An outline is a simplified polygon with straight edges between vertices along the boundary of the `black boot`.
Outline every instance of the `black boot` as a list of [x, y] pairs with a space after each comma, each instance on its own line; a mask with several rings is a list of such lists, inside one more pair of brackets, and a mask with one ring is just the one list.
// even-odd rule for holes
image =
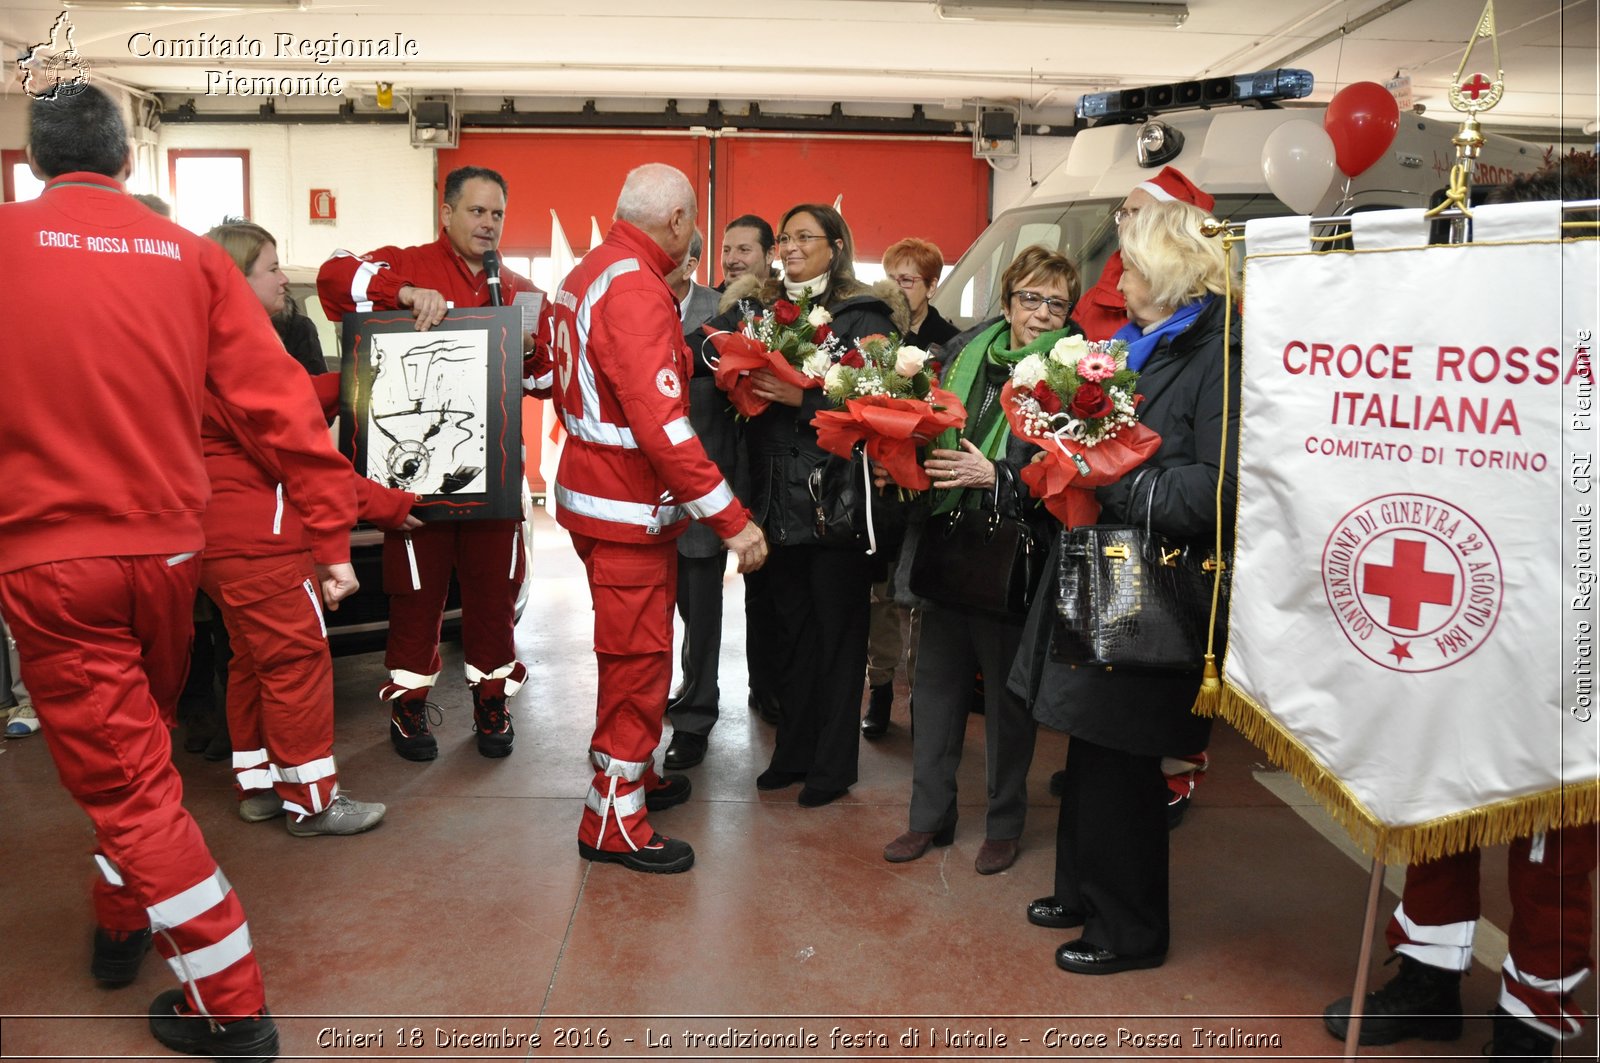
[[861, 732], [864, 737], [874, 739], [885, 735], [889, 725], [894, 695], [893, 680], [871, 687], [868, 710], [861, 722]]
[[[1436, 1041], [1456, 1040], [1462, 1033], [1462, 1012], [1460, 994], [1460, 973], [1428, 965], [1403, 954], [1396, 954], [1400, 965], [1398, 973], [1384, 986], [1366, 995], [1358, 1044], [1366, 1046], [1386, 1045], [1413, 1038]], [[1347, 996], [1328, 1005], [1324, 1012], [1324, 1023], [1330, 1034], [1342, 1040], [1347, 1036], [1353, 999]]]
[[1493, 1027], [1493, 1037], [1484, 1050], [1486, 1056], [1517, 1057], [1543, 1063], [1553, 1059], [1556, 1038], [1513, 1016], [1498, 1006], [1491, 1012]]

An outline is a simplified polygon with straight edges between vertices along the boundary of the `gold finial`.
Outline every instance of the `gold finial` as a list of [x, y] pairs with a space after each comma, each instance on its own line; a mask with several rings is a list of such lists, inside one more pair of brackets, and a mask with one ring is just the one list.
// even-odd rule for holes
[[[1450, 184], [1443, 202], [1428, 212], [1430, 217], [1454, 207], [1470, 218], [1469, 200], [1472, 166], [1480, 153], [1485, 140], [1478, 118], [1480, 114], [1494, 107], [1503, 96], [1505, 87], [1494, 17], [1494, 0], [1487, 1], [1448, 91], [1451, 106], [1466, 116], [1460, 129], [1452, 139], [1457, 154], [1450, 176]], [[1480, 71], [1467, 74], [1469, 60], [1479, 41], [1487, 38], [1491, 43], [1495, 75], [1492, 80]]]

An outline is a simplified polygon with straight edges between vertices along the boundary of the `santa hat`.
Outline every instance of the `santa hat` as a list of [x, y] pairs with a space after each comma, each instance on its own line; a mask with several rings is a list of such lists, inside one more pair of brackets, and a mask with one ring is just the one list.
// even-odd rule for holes
[[1213, 209], [1215, 201], [1213, 197], [1202, 190], [1174, 166], [1165, 166], [1155, 177], [1136, 186], [1161, 202], [1180, 201], [1194, 205], [1208, 212]]

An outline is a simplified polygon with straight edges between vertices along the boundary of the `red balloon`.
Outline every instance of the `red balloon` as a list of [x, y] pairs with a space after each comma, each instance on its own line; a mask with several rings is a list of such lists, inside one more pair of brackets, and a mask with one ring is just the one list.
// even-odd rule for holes
[[1323, 126], [1334, 143], [1337, 166], [1347, 177], [1355, 177], [1372, 166], [1394, 142], [1399, 126], [1399, 108], [1394, 96], [1383, 86], [1374, 82], [1358, 82], [1345, 87], [1332, 98], [1324, 116]]

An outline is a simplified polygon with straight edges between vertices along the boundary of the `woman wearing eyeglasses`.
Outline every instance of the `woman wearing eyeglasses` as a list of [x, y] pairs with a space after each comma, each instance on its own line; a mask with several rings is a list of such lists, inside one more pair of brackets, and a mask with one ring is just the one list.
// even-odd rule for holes
[[[858, 548], [844, 549], [818, 545], [808, 476], [827, 456], [818, 446], [811, 418], [827, 404], [821, 389], [804, 390], [782, 382], [768, 371], [752, 373], [753, 392], [772, 404], [746, 426], [746, 441], [750, 462], [750, 509], [765, 530], [771, 549], [764, 571], [772, 610], [760, 625], [784, 655], [781, 712], [771, 764], [756, 780], [759, 790], [778, 790], [799, 784], [798, 804], [811, 808], [841, 797], [856, 781], [859, 744], [858, 715], [866, 666], [871, 558]], [[734, 282], [724, 296], [717, 328], [736, 327], [741, 312], [772, 306], [779, 298], [798, 303], [803, 294], [832, 314], [831, 329], [847, 346], [870, 334], [905, 333], [908, 317], [905, 298], [891, 281], [869, 287], [854, 278], [852, 235], [838, 211], [818, 204], [800, 204], [783, 215], [776, 244], [783, 273], [775, 278], [744, 277]]]
[[[1003, 683], [1022, 638], [1023, 617], [989, 615], [935, 600], [923, 609], [914, 684], [916, 699], [909, 829], [886, 846], [883, 858], [896, 863], [918, 859], [931, 847], [952, 844], [956, 822], [957, 780], [974, 676], [981, 673], [992, 680], [984, 684], [987, 804], [984, 838], [974, 863], [978, 874], [996, 874], [1015, 863], [1026, 813], [1026, 777], [1033, 754], [1036, 725], [1025, 704]], [[1046, 354], [1057, 341], [1078, 330], [1067, 319], [1079, 291], [1079, 272], [1068, 258], [1036, 245], [1023, 250], [1002, 276], [1002, 313], [949, 340], [941, 385], [964, 401], [968, 414], [965, 428], [937, 440], [924, 466], [933, 483], [930, 501], [932, 515], [1000, 506], [1008, 514], [1048, 522], [1048, 515], [1028, 497], [1016, 474], [1037, 449], [1012, 437], [998, 397], [1016, 363], [1031, 353]], [[901, 565], [910, 566], [915, 557], [902, 557]]]
[[[1048, 659], [1053, 601], [1041, 594], [1033, 605], [1009, 685], [1029, 702], [1037, 721], [1070, 734], [1057, 833], [1054, 893], [1029, 903], [1026, 917], [1037, 926], [1081, 929], [1080, 936], [1056, 949], [1056, 964], [1066, 971], [1093, 975], [1160, 966], [1169, 947], [1167, 790], [1162, 758], [1206, 748], [1211, 720], [1191, 714], [1201, 677], [1199, 660], [1193, 672], [1137, 672], [1078, 668]], [[1120, 230], [1124, 271], [1119, 283], [1129, 321], [1115, 337], [1129, 342], [1129, 367], [1139, 371], [1140, 421], [1161, 435], [1160, 447], [1148, 462], [1098, 493], [1102, 523], [1141, 525], [1180, 541], [1209, 549], [1217, 532], [1217, 484], [1223, 480], [1222, 528], [1232, 529], [1237, 447], [1237, 416], [1225, 417], [1223, 392], [1238, 396], [1240, 332], [1236, 325], [1229, 338], [1226, 386], [1224, 337], [1227, 260], [1220, 240], [1202, 235], [1206, 212], [1184, 202], [1146, 204]], [[1228, 434], [1226, 469], [1220, 463], [1224, 429]]]

